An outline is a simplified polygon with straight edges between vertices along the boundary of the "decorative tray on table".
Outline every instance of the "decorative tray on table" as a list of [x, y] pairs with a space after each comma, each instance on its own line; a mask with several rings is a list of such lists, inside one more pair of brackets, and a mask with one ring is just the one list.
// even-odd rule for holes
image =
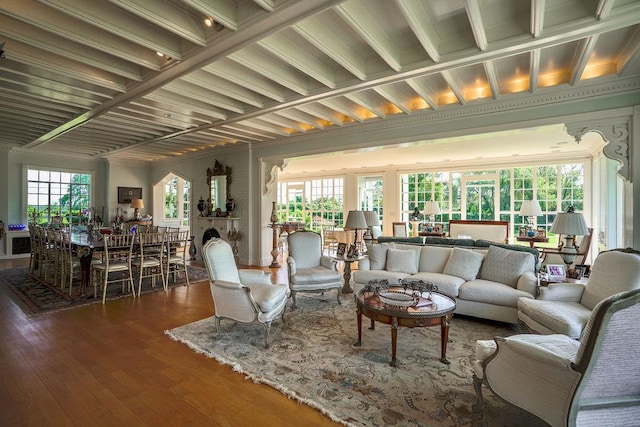
[[411, 307], [417, 305], [418, 299], [416, 296], [401, 292], [385, 291], [383, 292], [379, 292], [378, 295], [379, 299], [386, 304], [399, 307]]

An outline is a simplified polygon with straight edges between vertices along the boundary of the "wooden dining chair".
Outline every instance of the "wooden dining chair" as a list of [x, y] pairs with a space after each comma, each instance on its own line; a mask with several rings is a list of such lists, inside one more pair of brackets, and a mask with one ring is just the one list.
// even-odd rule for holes
[[161, 283], [165, 292], [167, 288], [164, 274], [162, 257], [165, 238], [165, 233], [157, 232], [136, 233], [135, 252], [132, 261], [132, 267], [136, 270], [138, 277], [138, 289], [137, 294], [140, 298], [142, 282], [144, 278], [150, 278], [152, 282], [152, 287], [156, 286], [157, 277], [160, 277]]
[[408, 237], [407, 224], [406, 222], [393, 222], [393, 236], [396, 237]]
[[[122, 292], [125, 293], [125, 283], [128, 283], [128, 290], [132, 292], [134, 297], [136, 296], [133, 280], [131, 263], [132, 259], [132, 252], [135, 235], [131, 234], [115, 234], [102, 236], [103, 242], [103, 258], [102, 262], [91, 265], [91, 280], [94, 290], [94, 298], [97, 297], [97, 287], [102, 285], [102, 290], [103, 296], [102, 303], [105, 304], [108, 284], [121, 282], [122, 286]], [[114, 273], [120, 274], [117, 277]]]
[[175, 283], [177, 274], [184, 273], [185, 277], [186, 285], [189, 286], [189, 279], [187, 265], [187, 256], [189, 241], [189, 230], [175, 230], [166, 232], [164, 261], [165, 275], [165, 289], [168, 288], [169, 277], [172, 276]]

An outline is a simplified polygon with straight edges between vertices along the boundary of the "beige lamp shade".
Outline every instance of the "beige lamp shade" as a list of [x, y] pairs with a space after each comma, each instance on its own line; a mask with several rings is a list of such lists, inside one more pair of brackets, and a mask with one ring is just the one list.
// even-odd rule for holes
[[380, 222], [379, 217], [376, 211], [363, 211], [365, 217], [365, 221], [368, 227], [376, 226], [380, 226]]
[[425, 202], [423, 214], [426, 216], [437, 215], [441, 214], [441, 211], [439, 205], [436, 201], [428, 201], [426, 202]]
[[135, 209], [134, 210], [134, 220], [139, 220], [141, 219], [140, 210], [144, 208], [143, 200], [138, 198], [134, 198], [136, 199], [132, 199], [130, 207]]
[[520, 216], [535, 217], [543, 215], [543, 213], [539, 203], [537, 200], [524, 200], [521, 206], [520, 213], [519, 211]]
[[349, 211], [344, 227], [346, 229], [367, 229], [367, 224], [364, 213], [365, 212], [357, 210]]

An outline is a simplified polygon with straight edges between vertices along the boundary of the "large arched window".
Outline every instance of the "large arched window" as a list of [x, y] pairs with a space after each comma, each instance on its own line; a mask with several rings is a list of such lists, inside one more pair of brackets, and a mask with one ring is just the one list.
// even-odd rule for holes
[[169, 224], [176, 223], [182, 226], [189, 226], [191, 200], [190, 182], [174, 174], [168, 174], [163, 180], [163, 192], [162, 196], [163, 204], [162, 212], [163, 222]]

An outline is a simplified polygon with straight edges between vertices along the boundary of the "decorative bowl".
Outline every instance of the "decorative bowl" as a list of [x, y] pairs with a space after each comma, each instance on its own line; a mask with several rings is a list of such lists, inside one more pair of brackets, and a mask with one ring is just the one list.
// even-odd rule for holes
[[404, 293], [399, 292], [385, 291], [378, 294], [380, 300], [386, 304], [399, 307], [409, 307], [413, 306], [418, 302], [414, 296]]

